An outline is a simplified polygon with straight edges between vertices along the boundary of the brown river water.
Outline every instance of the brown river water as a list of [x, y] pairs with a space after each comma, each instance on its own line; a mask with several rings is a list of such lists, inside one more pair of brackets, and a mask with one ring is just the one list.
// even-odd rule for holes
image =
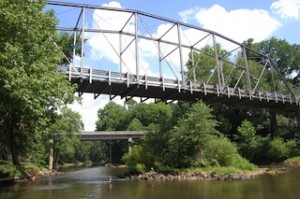
[[[266, 199], [300, 199], [300, 170], [297, 170], [282, 174], [261, 176], [251, 179], [240, 181], [183, 181], [161, 182], [133, 181], [126, 179], [119, 179], [117, 176], [125, 170], [116, 168], [100, 167], [95, 167], [91, 168], [83, 168], [75, 170], [70, 170], [61, 175], [41, 178], [33, 182], [0, 188], [0, 199], [92, 199], [182, 199]], [[113, 183], [107, 183], [111, 177]]]

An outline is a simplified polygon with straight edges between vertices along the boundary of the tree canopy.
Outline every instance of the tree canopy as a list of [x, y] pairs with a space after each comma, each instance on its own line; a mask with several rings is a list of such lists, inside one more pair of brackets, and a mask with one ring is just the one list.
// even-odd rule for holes
[[42, 134], [46, 131], [48, 123], [48, 115], [53, 111], [65, 104], [72, 102], [74, 97], [73, 93], [74, 89], [66, 79], [64, 75], [55, 71], [62, 59], [62, 49], [55, 44], [58, 38], [55, 28], [57, 21], [54, 16], [52, 11], [44, 12], [45, 1], [30, 1], [32, 0], [16, 1], [5, 0], [0, 2], [0, 85], [1, 83], [0, 92], [0, 142], [6, 146], [11, 153], [14, 164], [19, 164], [18, 154], [27, 152], [33, 144], [40, 140]]

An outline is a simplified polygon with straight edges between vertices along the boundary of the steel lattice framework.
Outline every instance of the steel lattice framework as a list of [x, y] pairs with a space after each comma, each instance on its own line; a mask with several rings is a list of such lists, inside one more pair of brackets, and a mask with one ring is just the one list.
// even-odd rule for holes
[[[216, 32], [173, 20], [135, 10], [124, 9], [48, 1], [49, 8], [61, 9], [61, 13], [68, 13], [67, 17], [72, 17], [73, 23], [60, 24], [55, 28], [59, 31], [71, 32], [74, 36], [73, 47], [73, 56], [68, 65], [60, 66], [59, 70], [66, 73], [70, 81], [78, 84], [78, 93], [94, 93], [95, 98], [102, 94], [108, 94], [112, 100], [116, 96], [128, 99], [135, 97], [140, 97], [142, 101], [152, 98], [167, 101], [179, 100], [192, 101], [200, 99], [209, 103], [223, 103], [231, 105], [242, 105], [256, 107], [262, 107], [281, 110], [296, 110], [299, 105], [299, 96], [295, 95], [271, 58], [247, 47], [245, 43], [240, 43]], [[98, 65], [90, 67], [91, 63], [87, 59], [87, 55], [94, 55], [95, 60], [106, 60], [105, 64], [111, 67], [103, 68]], [[80, 61], [76, 61], [76, 55], [80, 57]], [[63, 16], [57, 16], [58, 19], [63, 20]], [[80, 49], [78, 53], [75, 49]]]

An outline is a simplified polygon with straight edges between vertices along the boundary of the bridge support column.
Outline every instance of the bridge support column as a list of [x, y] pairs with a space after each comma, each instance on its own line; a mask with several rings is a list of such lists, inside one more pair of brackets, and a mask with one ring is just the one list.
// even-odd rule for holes
[[279, 129], [277, 119], [277, 114], [274, 110], [270, 110], [269, 113], [270, 117], [270, 121], [271, 135], [273, 137], [278, 137], [279, 135]]
[[51, 138], [48, 143], [49, 143], [49, 163], [48, 168], [52, 173], [53, 167], [53, 141]]
[[128, 138], [128, 153], [131, 153], [132, 149], [133, 138], [132, 140], [132, 138]]

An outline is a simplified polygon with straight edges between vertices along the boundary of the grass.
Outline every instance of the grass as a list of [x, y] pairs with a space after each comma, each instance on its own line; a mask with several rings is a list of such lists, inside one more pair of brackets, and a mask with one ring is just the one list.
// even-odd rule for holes
[[204, 173], [213, 173], [223, 175], [235, 174], [240, 173], [238, 174], [245, 173], [249, 173], [247, 172], [256, 170], [257, 167], [254, 168], [249, 170], [247, 169], [242, 169], [231, 166], [223, 167], [225, 166], [212, 166], [214, 167], [198, 168], [191, 168], [185, 169], [180, 172], [185, 173]]
[[296, 157], [289, 158], [288, 160], [299, 161], [300, 161], [300, 156], [296, 156]]
[[285, 166], [290, 167], [294, 167], [299, 168], [300, 166], [300, 156], [297, 156], [290, 158], [284, 161], [283, 164]]
[[27, 172], [31, 170], [41, 171], [41, 168], [31, 163], [27, 163], [16, 166], [10, 161], [6, 161], [0, 160], [0, 178], [20, 178], [25, 177]]
[[21, 177], [23, 176], [20, 170], [9, 161], [6, 161], [0, 160], [0, 178], [10, 178]]

